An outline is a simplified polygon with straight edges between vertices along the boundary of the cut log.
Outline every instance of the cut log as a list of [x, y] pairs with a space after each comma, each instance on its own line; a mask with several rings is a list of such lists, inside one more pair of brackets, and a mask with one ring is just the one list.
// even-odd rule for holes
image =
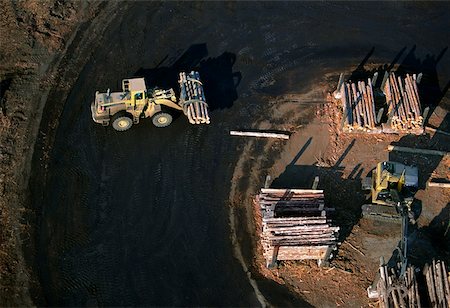
[[431, 180], [429, 181], [427, 181], [427, 186], [430, 187], [435, 187], [446, 188], [450, 188], [450, 182], [443, 183], [439, 182], [434, 182]]
[[421, 149], [398, 146], [390, 145], [388, 147], [388, 151], [395, 151], [411, 153], [418, 154], [430, 155], [434, 155], [445, 156], [449, 154], [449, 152], [435, 150]]
[[232, 131], [234, 130], [230, 131], [230, 135], [239, 136], [259, 137], [269, 138], [288, 139], [289, 139], [290, 135], [289, 134], [277, 133], [262, 132], [246, 131]]

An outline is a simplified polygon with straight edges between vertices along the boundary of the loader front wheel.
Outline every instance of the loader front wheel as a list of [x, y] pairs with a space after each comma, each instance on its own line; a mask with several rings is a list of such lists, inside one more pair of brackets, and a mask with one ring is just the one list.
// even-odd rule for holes
[[172, 122], [173, 118], [172, 115], [166, 112], [157, 112], [152, 118], [152, 123], [157, 127], [165, 127], [169, 126]]
[[117, 131], [125, 131], [129, 129], [132, 125], [133, 123], [131, 116], [126, 113], [122, 113], [120, 112], [113, 116], [112, 121], [112, 127]]

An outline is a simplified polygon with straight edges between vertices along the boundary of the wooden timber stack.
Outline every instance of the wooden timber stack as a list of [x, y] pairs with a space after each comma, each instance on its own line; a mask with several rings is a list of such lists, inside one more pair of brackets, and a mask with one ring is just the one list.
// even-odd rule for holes
[[398, 77], [392, 72], [385, 77], [386, 80], [382, 89], [386, 97], [388, 120], [387, 124], [388, 128], [394, 131], [401, 131], [405, 132], [417, 130], [423, 131], [423, 118], [421, 112], [421, 105], [418, 93], [416, 73], [412, 75], [407, 74], [405, 78]]
[[350, 81], [342, 84], [340, 88], [340, 95], [343, 108], [344, 123], [343, 124], [343, 130], [347, 132], [356, 132], [360, 131], [365, 132], [369, 132], [374, 130], [378, 132], [379, 129], [376, 126], [376, 115], [374, 98], [372, 85], [372, 81], [369, 77], [367, 85], [364, 81], [358, 81], [357, 83], [353, 83]]
[[446, 308], [450, 307], [450, 290], [449, 285], [450, 275], [447, 271], [444, 261], [437, 261], [433, 260], [431, 264], [427, 264], [424, 268], [424, 273], [426, 280], [427, 288], [430, 301], [431, 307], [439, 307]]
[[186, 116], [191, 124], [199, 124], [203, 123], [210, 124], [210, 119], [208, 105], [206, 102], [205, 94], [200, 79], [199, 72], [193, 71], [187, 75], [185, 72], [180, 72], [179, 76], [180, 92], [180, 101], [183, 107], [183, 111]]
[[261, 239], [267, 266], [269, 267], [274, 264], [277, 260], [294, 260], [317, 259], [320, 265], [329, 260], [332, 251], [336, 249], [339, 227], [335, 227], [331, 226], [327, 213], [335, 209], [325, 207], [323, 191], [319, 190], [289, 189], [266, 189], [262, 188], [260, 193], [255, 199], [262, 212], [262, 230]]
[[408, 308], [421, 307], [421, 298], [420, 300], [418, 285], [415, 273], [414, 267], [410, 266], [406, 268], [406, 271], [403, 277], [399, 277], [400, 268], [388, 268], [387, 264], [382, 264], [379, 269], [380, 271], [380, 278], [377, 285], [378, 294], [380, 302], [380, 307], [385, 308], [396, 307]]

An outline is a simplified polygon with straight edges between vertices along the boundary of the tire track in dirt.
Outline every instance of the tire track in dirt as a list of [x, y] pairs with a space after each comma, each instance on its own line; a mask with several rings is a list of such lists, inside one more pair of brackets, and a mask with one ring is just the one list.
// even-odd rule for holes
[[[230, 235], [228, 197], [235, 164], [241, 151], [238, 147], [244, 142], [227, 136], [229, 128], [252, 125], [267, 114], [269, 103], [264, 94], [275, 96], [298, 90], [321, 68], [334, 63], [336, 54], [329, 50], [337, 43], [335, 37], [317, 38], [313, 29], [320, 34], [328, 31], [333, 15], [322, 26], [312, 23], [300, 32], [297, 21], [289, 21], [285, 16], [322, 18], [323, 8], [294, 3], [293, 7], [284, 5], [277, 16], [273, 16], [274, 3], [254, 7], [248, 3], [237, 4], [217, 3], [168, 3], [154, 7], [152, 3], [134, 3], [121, 15], [100, 40], [100, 48], [96, 49], [80, 75], [66, 104], [54, 146], [44, 198], [40, 204], [44, 209], [40, 251], [43, 268], [41, 275], [49, 305], [84, 305], [95, 302], [100, 305], [213, 306], [251, 306], [261, 304], [255, 297], [255, 287], [246, 266], [247, 253], [242, 252], [241, 265], [235, 258]], [[208, 127], [190, 127], [182, 116], [168, 128], [162, 130], [154, 128], [145, 120], [128, 132], [118, 133], [91, 123], [89, 104], [95, 90], [114, 89], [120, 80], [167, 57], [169, 62], [192, 44], [205, 43], [209, 50], [208, 58], [217, 59], [226, 51], [221, 48], [226, 45], [232, 53], [241, 50], [248, 60], [237, 60], [230, 72], [241, 71], [243, 79], [238, 88], [240, 96], [229, 109], [218, 108], [212, 112], [213, 124]], [[270, 301], [286, 295], [262, 279], [257, 282], [265, 282], [265, 291], [270, 290]], [[343, 65], [355, 63], [356, 50], [348, 56], [341, 56]], [[367, 41], [358, 39], [352, 49], [366, 51]], [[198, 25], [191, 26], [182, 34], [178, 29], [196, 19]], [[240, 229], [246, 225], [237, 222], [232, 228]], [[262, 24], [270, 24], [264, 31], [265, 35], [260, 33]], [[160, 29], [161, 21], [165, 22], [164, 32]], [[287, 55], [276, 50], [288, 50]], [[241, 174], [251, 184], [248, 175]]]

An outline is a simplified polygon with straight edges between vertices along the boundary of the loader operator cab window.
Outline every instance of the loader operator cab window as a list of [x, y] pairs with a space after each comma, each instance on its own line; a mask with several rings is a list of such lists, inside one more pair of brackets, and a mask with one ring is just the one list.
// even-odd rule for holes
[[135, 94], [135, 100], [142, 100], [143, 98], [143, 93], [141, 92], [139, 92]]
[[384, 162], [382, 168], [383, 170], [387, 170], [390, 173], [394, 173], [395, 171], [394, 164], [388, 163], [389, 162]]

